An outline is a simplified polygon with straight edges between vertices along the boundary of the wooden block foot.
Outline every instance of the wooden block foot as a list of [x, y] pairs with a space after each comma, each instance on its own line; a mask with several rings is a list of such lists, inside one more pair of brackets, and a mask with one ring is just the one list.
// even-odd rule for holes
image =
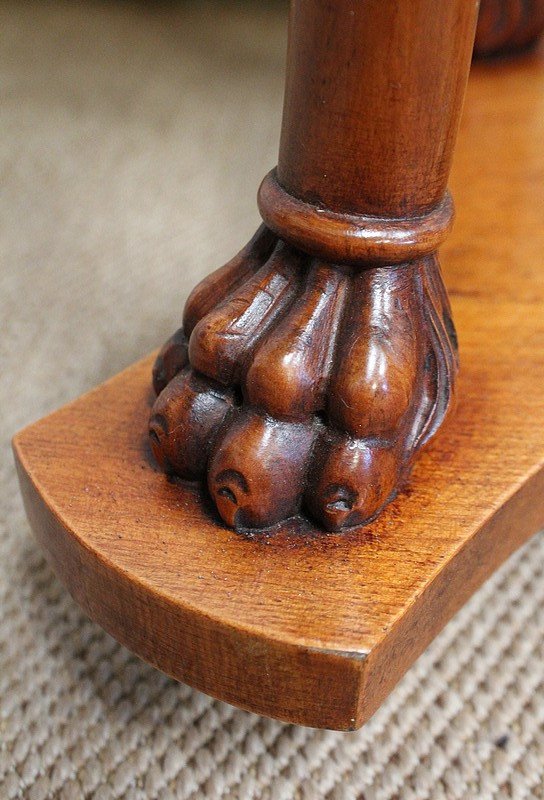
[[[20, 433], [14, 443], [25, 506], [35, 534], [62, 581], [87, 614], [130, 649], [161, 670], [212, 695], [255, 712], [306, 725], [342, 729], [355, 729], [368, 719], [409, 666], [467, 598], [504, 559], [544, 522], [544, 446], [527, 446], [528, 409], [510, 405], [507, 389], [515, 368], [509, 333], [500, 327], [501, 314], [485, 317], [474, 313], [474, 300], [463, 300], [467, 351], [460, 403], [455, 420], [419, 459], [409, 488], [373, 524], [344, 533], [325, 535], [306, 521], [290, 521], [272, 535], [247, 538], [225, 527], [198, 485], [169, 481], [155, 464], [148, 447], [146, 425], [152, 399], [149, 384], [151, 357], [137, 364], [90, 393]], [[526, 380], [544, 381], [543, 366], [527, 347], [529, 332], [520, 306], [517, 343], [526, 360]], [[488, 342], [487, 363], [476, 358], [476, 341]], [[544, 428], [543, 406], [529, 424]]]

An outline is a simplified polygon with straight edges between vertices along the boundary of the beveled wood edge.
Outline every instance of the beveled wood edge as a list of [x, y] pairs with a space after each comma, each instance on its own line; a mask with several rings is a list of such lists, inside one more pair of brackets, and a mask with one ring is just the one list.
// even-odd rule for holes
[[[367, 687], [373, 687], [374, 694], [363, 691], [357, 717], [366, 721], [377, 709], [410, 667], [425, 650], [447, 624], [472, 596], [515, 551], [544, 527], [544, 464], [540, 465], [490, 513], [488, 517], [458, 549], [454, 556], [440, 567], [407, 611], [396, 619], [381, 641], [369, 653], [365, 666]], [[541, 504], [535, 503], [535, 496], [543, 498]], [[504, 536], [509, 529], [514, 530], [514, 535]], [[417, 640], [412, 636], [417, 629]], [[407, 645], [416, 645], [410, 650]]]

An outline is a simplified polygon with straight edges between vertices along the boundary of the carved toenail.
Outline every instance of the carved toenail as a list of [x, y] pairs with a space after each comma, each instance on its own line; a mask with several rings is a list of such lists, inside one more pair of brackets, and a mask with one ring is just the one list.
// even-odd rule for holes
[[329, 502], [326, 506], [327, 510], [334, 511], [349, 512], [352, 508], [352, 503], [347, 501], [346, 499], [340, 499], [333, 501]]
[[222, 497], [224, 497], [234, 504], [237, 505], [237, 499], [233, 491], [227, 487], [221, 487], [217, 490], [217, 494]]

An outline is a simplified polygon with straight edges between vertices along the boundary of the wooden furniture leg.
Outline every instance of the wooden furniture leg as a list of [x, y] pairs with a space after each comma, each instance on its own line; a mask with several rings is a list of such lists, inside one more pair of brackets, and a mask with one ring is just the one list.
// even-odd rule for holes
[[[87, 394], [16, 434], [14, 448], [26, 511], [36, 537], [66, 587], [88, 615], [138, 655], [170, 675], [212, 695], [258, 713], [306, 725], [350, 730], [364, 724], [422, 651], [477, 588], [516, 548], [544, 525], [544, 293], [542, 280], [544, 169], [544, 55], [537, 51], [532, 59], [506, 60], [497, 70], [474, 68], [452, 179], [460, 219], [441, 251], [459, 332], [462, 362], [456, 414], [415, 463], [409, 487], [370, 524], [326, 534], [313, 517], [293, 517], [265, 535], [241, 536], [218, 517], [203, 483], [165, 479], [149, 449], [147, 425], [154, 398], [148, 384], [154, 353]], [[234, 349], [224, 351], [223, 370], [231, 371], [241, 334], [264, 319], [267, 363], [286, 344], [301, 377], [300, 420], [286, 420], [250, 406], [255, 420], [270, 424], [268, 440], [247, 435], [247, 451], [268, 470], [268, 455], [296, 453], [295, 431], [304, 445], [308, 429], [304, 403], [313, 404], [315, 384], [305, 382], [320, 342], [334, 327], [327, 321], [344, 284], [352, 297], [372, 300], [360, 304], [361, 338], [352, 344], [381, 358], [382, 343], [394, 336], [395, 351], [385, 348], [384, 369], [411, 348], [410, 328], [419, 344], [431, 326], [444, 334], [435, 308], [446, 307], [442, 292], [413, 277], [419, 262], [437, 279], [433, 249], [441, 234], [436, 217], [428, 240], [422, 226], [442, 197], [464, 76], [454, 70], [456, 35], [469, 52], [468, 2], [330, 2], [339, 16], [329, 15], [325, 3], [296, 3], [293, 8], [286, 117], [278, 184], [270, 177], [260, 195], [266, 218], [288, 201], [297, 211], [279, 224], [304, 234], [308, 207], [320, 235], [307, 238], [323, 246], [372, 247], [372, 257], [406, 247], [413, 262], [338, 265], [332, 256], [320, 258], [268, 228], [230, 265], [195, 292], [185, 315], [191, 327], [225, 296], [238, 297], [233, 275], [254, 273], [273, 247], [278, 251], [259, 278], [265, 283], [258, 299], [224, 336]], [[314, 132], [319, 106], [331, 155], [364, 169], [360, 185], [363, 208], [334, 211], [316, 204], [318, 190], [335, 205], [343, 186], [309, 167], [315, 151], [304, 147], [306, 132]], [[244, 419], [249, 407], [242, 380], [215, 381], [193, 371], [189, 387], [198, 398], [179, 444], [199, 435], [195, 418], [212, 427], [225, 402]], [[352, 78], [347, 93], [333, 93], [317, 67], [330, 60], [341, 88], [363, 44], [367, 66], [387, 103], [382, 105], [371, 81]], [[267, 310], [283, 290], [297, 297], [280, 313], [289, 321], [297, 304], [317, 321], [309, 330], [303, 312], [290, 338], [277, 337], [281, 314], [268, 325]], [[183, 336], [166, 350], [155, 379], [183, 403], [173, 375], [186, 355]], [[359, 140], [346, 138], [341, 120], [352, 117], [350, 93], [362, 105]], [[353, 333], [346, 324], [325, 359], [341, 367], [340, 351]], [[324, 403], [314, 425], [322, 432], [337, 430]], [[296, 467], [296, 460], [276, 480], [284, 498]], [[387, 165], [404, 165], [410, 181], [395, 184]], [[278, 369], [276, 403], [293, 396]], [[344, 369], [317, 391], [330, 399], [333, 382], [350, 376]], [[295, 198], [293, 181], [304, 172], [308, 194]], [[311, 288], [322, 285], [321, 303], [306, 305]], [[425, 153], [427, 178], [418, 183], [419, 153]], [[261, 476], [250, 470], [251, 490], [263, 491]], [[446, 338], [428, 352], [453, 353]], [[332, 57], [342, 27], [347, 47]], [[340, 299], [345, 314], [357, 313], [357, 304]], [[411, 218], [403, 208], [404, 195], [418, 212]], [[192, 446], [195, 461], [204, 465], [207, 455]], [[407, 379], [409, 398], [419, 397], [417, 387]], [[312, 52], [312, 36], [328, 45]], [[344, 189], [355, 192], [356, 169]], [[304, 329], [299, 349], [288, 344]], [[444, 93], [444, 109], [438, 114], [435, 100]], [[299, 103], [302, 121], [289, 122]], [[370, 144], [377, 128], [384, 144]], [[380, 404], [366, 414], [378, 421]], [[408, 307], [399, 330], [396, 314]], [[390, 24], [391, 45], [380, 26]], [[390, 103], [398, 110], [386, 125]], [[429, 254], [413, 252], [427, 241]], [[444, 403], [450, 393], [433, 389]], [[361, 29], [361, 12], [372, 32]], [[290, 359], [282, 362], [291, 381]], [[304, 16], [312, 7], [320, 19]], [[438, 375], [432, 354], [430, 374]], [[409, 124], [417, 112], [419, 127]]]
[[446, 187], [470, 62], [476, 19], [476, 5], [465, 1], [403, 0], [399, 2], [339, 0], [333, 4], [319, 0], [293, 0], [291, 12], [284, 114], [278, 167], [265, 177], [259, 191], [259, 207], [265, 223], [244, 251], [196, 287], [186, 304], [183, 327], [164, 347], [155, 365], [154, 382], [158, 394], [149, 425], [153, 453], [166, 472], [187, 479], [205, 481], [222, 519], [239, 530], [265, 529], [303, 511], [330, 532], [367, 523], [394, 497], [407, 476], [415, 454], [438, 429], [451, 402], [457, 368], [456, 335], [436, 253], [451, 225], [453, 207]]

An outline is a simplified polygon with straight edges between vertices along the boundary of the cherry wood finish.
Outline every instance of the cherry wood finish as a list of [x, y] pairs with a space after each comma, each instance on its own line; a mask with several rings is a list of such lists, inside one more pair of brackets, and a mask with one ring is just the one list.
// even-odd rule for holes
[[165, 345], [154, 368], [154, 386], [159, 395], [151, 414], [150, 435], [154, 456], [168, 474], [205, 483], [220, 515], [229, 526], [246, 531], [264, 530], [303, 513], [327, 530], [342, 530], [370, 521], [393, 499], [408, 477], [415, 455], [437, 431], [450, 407], [458, 365], [455, 329], [436, 253], [451, 227], [453, 207], [446, 188], [473, 46], [477, 6], [464, 0], [367, 0], [363, 3], [352, 0], [292, 0], [284, 110], [278, 168], [264, 178], [257, 201], [265, 224], [241, 253], [198, 286], [187, 302], [183, 328]]
[[477, 56], [512, 54], [533, 44], [541, 34], [544, 29], [544, 0], [480, 0], [480, 9], [474, 49]]
[[407, 668], [483, 580], [530, 535], [544, 525], [544, 287], [542, 263], [544, 248], [544, 50], [532, 56], [498, 65], [476, 65], [469, 83], [464, 121], [452, 174], [452, 189], [458, 201], [458, 222], [441, 255], [458, 326], [462, 361], [457, 412], [416, 461], [410, 486], [369, 526], [326, 535], [308, 521], [289, 522], [269, 536], [244, 537], [224, 526], [199, 485], [165, 480], [148, 448], [144, 425], [153, 399], [147, 382], [152, 359], [141, 362], [94, 391], [20, 433], [14, 443], [26, 508], [36, 535], [62, 580], [85, 611], [127, 646], [164, 671], [211, 694], [257, 712], [308, 725], [347, 729], [361, 725], [376, 709]]

